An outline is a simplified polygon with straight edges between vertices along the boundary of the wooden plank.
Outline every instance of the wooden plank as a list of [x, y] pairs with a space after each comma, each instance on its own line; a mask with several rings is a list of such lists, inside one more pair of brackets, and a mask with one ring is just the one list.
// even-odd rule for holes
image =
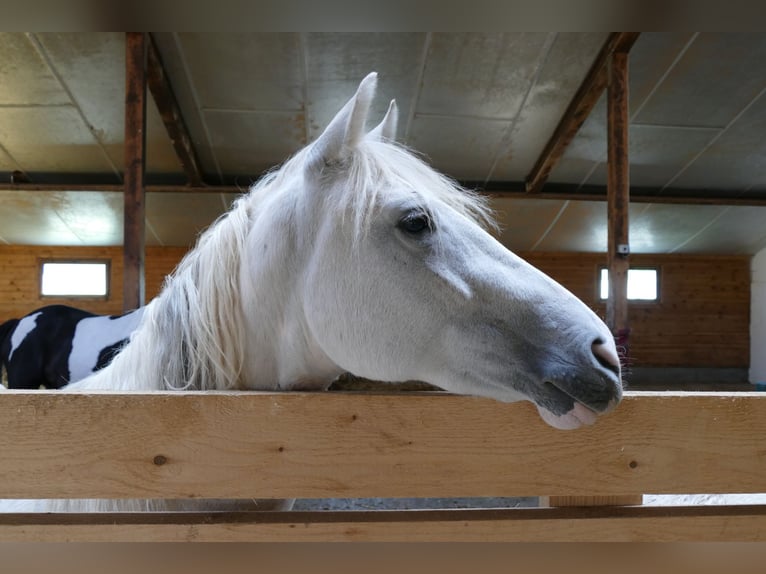
[[607, 66], [610, 56], [615, 52], [627, 54], [639, 36], [638, 32], [614, 32], [609, 36], [575, 95], [566, 110], [543, 151], [527, 177], [526, 184], [527, 192], [536, 194], [541, 191], [551, 172], [564, 153], [567, 147], [591, 112], [607, 85], [608, 81]]
[[628, 54], [623, 52], [612, 53], [609, 72], [607, 116], [608, 130], [608, 239], [607, 262], [609, 273], [609, 295], [606, 305], [606, 323], [618, 339], [625, 341], [620, 350], [624, 360], [628, 355], [627, 338], [629, 333], [627, 287], [627, 277], [629, 266], [629, 254], [618, 250], [629, 247], [629, 204], [630, 194], [628, 145], [629, 145], [628, 86]]
[[178, 158], [185, 173], [190, 186], [198, 187], [204, 185], [202, 171], [185, 122], [171, 85], [167, 77], [161, 58], [151, 34], [148, 37], [147, 72], [147, 83]]
[[490, 400], [441, 394], [267, 393], [180, 393], [90, 394], [8, 391], [0, 399], [0, 423], [6, 431], [0, 449], [0, 498], [186, 498], [269, 498], [518, 496], [659, 493], [763, 492], [766, 467], [762, 437], [766, 435], [766, 395], [758, 393], [628, 394], [621, 406], [594, 426], [564, 433], [546, 426], [529, 403], [505, 404]]
[[618, 508], [448, 510], [420, 511], [236, 513], [164, 513], [0, 515], [0, 541], [72, 542], [333, 542], [337, 541], [350, 542], [513, 542], [702, 541], [766, 541], [766, 506], [722, 507], [628, 507]]
[[145, 259], [145, 198], [144, 181], [146, 146], [146, 56], [147, 48], [146, 33], [126, 33], [126, 66], [124, 166], [124, 229], [123, 310], [128, 311], [144, 305], [145, 301], [144, 263]]

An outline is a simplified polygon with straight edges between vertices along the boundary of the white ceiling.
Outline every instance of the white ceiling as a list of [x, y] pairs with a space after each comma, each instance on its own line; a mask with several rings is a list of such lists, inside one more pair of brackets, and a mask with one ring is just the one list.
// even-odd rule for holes
[[[390, 98], [397, 98], [402, 114], [399, 139], [427, 156], [435, 167], [458, 179], [502, 189], [520, 188], [605, 40], [607, 33], [280, 33], [226, 34], [160, 33], [154, 36], [208, 184], [245, 187], [262, 173], [314, 138], [370, 70], [379, 72], [379, 100], [374, 113], [382, 114]], [[122, 203], [120, 193], [107, 189], [120, 183], [123, 163], [124, 34], [118, 33], [32, 34], [0, 33], [0, 226], [0, 242], [17, 244], [118, 245], [122, 240]], [[656, 196], [686, 194], [693, 197], [766, 198], [766, 33], [643, 33], [631, 51], [631, 180], [634, 193]], [[507, 246], [520, 251], [606, 251], [606, 202], [591, 200], [604, 197], [606, 148], [605, 103], [602, 98], [573, 141], [539, 197], [494, 199]], [[766, 207], [719, 205], [679, 205], [659, 203], [631, 203], [631, 247], [634, 252], [753, 253], [766, 246]], [[234, 199], [229, 187], [222, 192], [150, 193], [147, 200], [147, 243], [151, 245], [187, 245]], [[149, 99], [147, 172], [149, 184], [184, 184], [186, 179], [154, 103]], [[58, 191], [17, 190], [7, 185], [14, 170], [24, 173], [33, 184], [61, 185]], [[107, 190], [76, 191], [77, 185], [103, 184]]]

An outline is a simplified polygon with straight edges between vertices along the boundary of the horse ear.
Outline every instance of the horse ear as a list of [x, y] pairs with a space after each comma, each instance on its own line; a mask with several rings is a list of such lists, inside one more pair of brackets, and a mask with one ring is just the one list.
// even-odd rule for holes
[[398, 107], [395, 100], [391, 100], [388, 110], [381, 122], [370, 132], [370, 136], [376, 139], [382, 140], [395, 141], [398, 121]]
[[320, 168], [325, 164], [340, 160], [348, 150], [352, 149], [361, 141], [365, 134], [365, 124], [375, 92], [377, 81], [377, 73], [373, 72], [363, 79], [354, 95], [336, 115], [325, 130], [314, 143], [312, 147], [312, 158], [310, 162], [312, 166]]

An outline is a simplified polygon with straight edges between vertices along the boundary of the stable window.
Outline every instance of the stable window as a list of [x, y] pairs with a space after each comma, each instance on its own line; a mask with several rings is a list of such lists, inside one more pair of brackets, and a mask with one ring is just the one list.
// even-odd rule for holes
[[56, 262], [42, 262], [41, 271], [41, 296], [78, 297], [106, 297], [108, 293], [109, 263], [105, 261], [78, 261]]
[[[634, 269], [632, 268], [628, 270], [627, 283], [627, 296], [629, 300], [648, 301], [657, 301], [659, 292], [658, 285], [658, 270], [651, 268]], [[600, 275], [600, 298], [605, 301], [608, 297], [609, 285], [608, 269], [602, 267]]]

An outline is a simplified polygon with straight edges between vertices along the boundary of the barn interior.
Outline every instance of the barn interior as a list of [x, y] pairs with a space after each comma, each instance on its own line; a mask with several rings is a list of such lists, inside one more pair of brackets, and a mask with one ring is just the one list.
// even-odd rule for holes
[[[317, 137], [367, 73], [379, 72], [379, 106], [372, 114], [382, 118], [387, 101], [395, 97], [400, 108], [399, 141], [421, 153], [437, 169], [490, 197], [500, 224], [498, 240], [570, 289], [603, 317], [609, 312], [598, 282], [604, 267], [656, 270], [656, 299], [626, 300], [618, 328], [629, 329], [627, 383], [632, 389], [749, 389], [766, 379], [766, 361], [757, 351], [766, 341], [766, 74], [766, 34], [661, 32], [655, 33], [303, 33], [206, 34], [198, 33], [0, 33], [0, 293], [0, 323], [51, 303], [65, 303], [102, 314], [115, 314], [150, 300], [198, 235], [262, 174]], [[41, 264], [56, 261], [107, 261], [109, 292], [96, 298], [41, 295]], [[627, 85], [623, 124], [610, 118], [610, 89], [618, 83], [614, 54], [625, 55]], [[630, 168], [616, 184], [609, 157], [621, 132], [628, 142], [621, 160]], [[134, 85], [146, 85], [144, 122], [125, 110], [135, 110]], [[130, 51], [137, 42], [142, 52], [139, 66]], [[614, 240], [614, 228], [627, 230], [627, 240]], [[135, 204], [145, 204], [145, 214], [136, 218]]]

